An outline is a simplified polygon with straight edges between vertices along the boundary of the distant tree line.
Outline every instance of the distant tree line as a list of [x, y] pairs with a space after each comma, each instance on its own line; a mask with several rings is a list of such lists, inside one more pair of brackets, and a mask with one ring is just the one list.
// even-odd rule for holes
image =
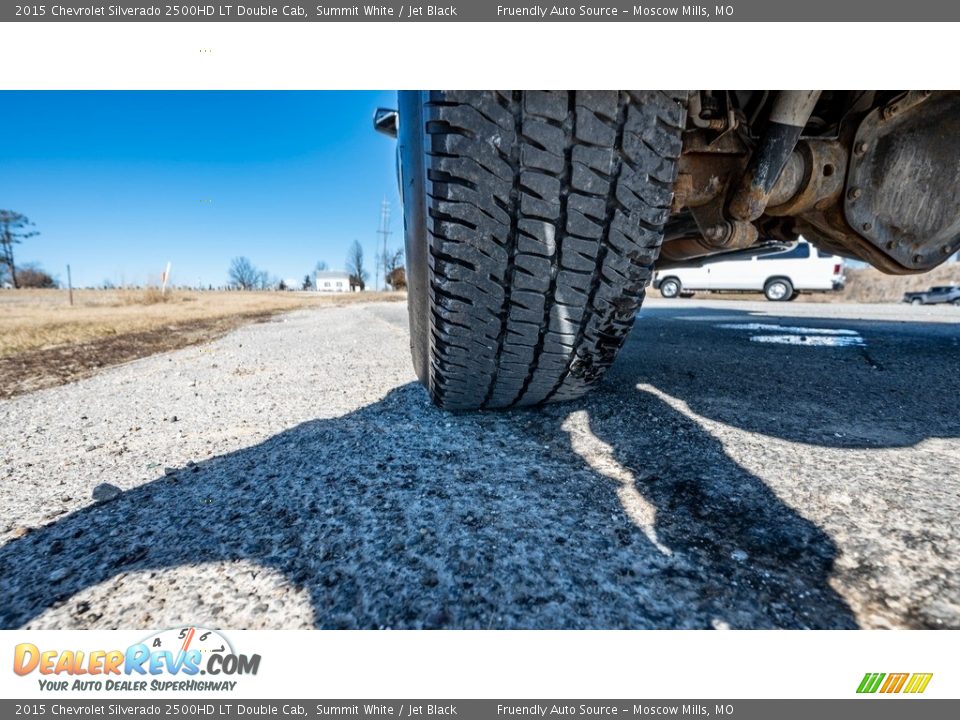
[[229, 283], [232, 287], [242, 290], [263, 290], [278, 286], [280, 282], [272, 282], [268, 273], [255, 267], [249, 259], [243, 256], [232, 259], [228, 272]]
[[[34, 228], [34, 223], [24, 214], [11, 210], [0, 210], [0, 286], [10, 285], [14, 288], [56, 288], [59, 284], [57, 280], [36, 263], [17, 264], [15, 260], [15, 248], [24, 241], [40, 234]], [[288, 282], [271, 277], [268, 272], [257, 267], [245, 256], [232, 258], [228, 271], [229, 287], [243, 290], [294, 289], [296, 281], [289, 281], [293, 286], [288, 288]], [[375, 265], [382, 268], [385, 284], [395, 290], [407, 288], [402, 248], [393, 252], [378, 253]], [[356, 239], [349, 246], [345, 267], [350, 279], [350, 287], [365, 290], [370, 275], [365, 266], [364, 249]], [[303, 290], [312, 289], [317, 272], [327, 271], [327, 263], [321, 260], [316, 263], [313, 275], [307, 273], [300, 284]], [[113, 282], [105, 281], [103, 287], [113, 287]]]

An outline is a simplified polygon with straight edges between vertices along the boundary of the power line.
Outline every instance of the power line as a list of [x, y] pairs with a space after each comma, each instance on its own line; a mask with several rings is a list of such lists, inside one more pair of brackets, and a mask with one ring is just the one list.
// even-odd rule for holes
[[380, 226], [376, 233], [383, 236], [383, 249], [382, 254], [376, 268], [375, 281], [375, 290], [378, 286], [379, 280], [380, 266], [383, 265], [384, 275], [383, 289], [386, 288], [387, 245], [388, 237], [393, 233], [389, 230], [390, 214], [390, 205], [385, 197], [381, 203], [380, 222]]

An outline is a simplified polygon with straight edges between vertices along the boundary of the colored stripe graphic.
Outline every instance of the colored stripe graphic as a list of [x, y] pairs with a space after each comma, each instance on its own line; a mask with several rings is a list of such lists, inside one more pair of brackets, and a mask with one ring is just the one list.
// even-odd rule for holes
[[884, 683], [880, 690], [881, 693], [899, 693], [903, 686], [909, 676], [909, 673], [893, 673], [888, 675], [887, 679]]
[[885, 678], [885, 673], [866, 673], [857, 690], [857, 693], [875, 693], [879, 687], [881, 682]]
[[888, 675], [883, 673], [871, 673], [867, 672], [864, 676], [856, 691], [859, 694], [870, 694], [878, 692], [882, 694], [893, 694], [902, 693], [916, 694], [923, 693], [932, 679], [933, 673], [892, 673]]
[[932, 673], [915, 673], [912, 676], [904, 692], [907, 693], [923, 693], [932, 678]]

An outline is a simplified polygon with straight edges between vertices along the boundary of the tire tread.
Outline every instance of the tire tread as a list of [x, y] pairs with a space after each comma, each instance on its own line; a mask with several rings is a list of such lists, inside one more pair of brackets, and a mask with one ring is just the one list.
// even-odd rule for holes
[[644, 296], [669, 212], [685, 116], [685, 93], [593, 91], [581, 92], [433, 91], [424, 109], [427, 159], [427, 195], [431, 322], [429, 385], [435, 402], [451, 410], [522, 406], [576, 398], [596, 385], [622, 345]]

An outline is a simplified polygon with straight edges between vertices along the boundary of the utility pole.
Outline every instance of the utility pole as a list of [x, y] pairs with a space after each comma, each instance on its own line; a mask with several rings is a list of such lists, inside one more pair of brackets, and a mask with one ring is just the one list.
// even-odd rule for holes
[[70, 306], [74, 306], [71, 272], [70, 266], [68, 263], [66, 267], [67, 271], [68, 287], [69, 302]]
[[390, 214], [390, 206], [385, 197], [381, 203], [380, 226], [377, 233], [383, 236], [383, 250], [376, 268], [375, 285], [377, 288], [380, 266], [382, 264], [384, 277], [383, 289], [386, 289], [387, 242], [390, 234], [389, 228]]

